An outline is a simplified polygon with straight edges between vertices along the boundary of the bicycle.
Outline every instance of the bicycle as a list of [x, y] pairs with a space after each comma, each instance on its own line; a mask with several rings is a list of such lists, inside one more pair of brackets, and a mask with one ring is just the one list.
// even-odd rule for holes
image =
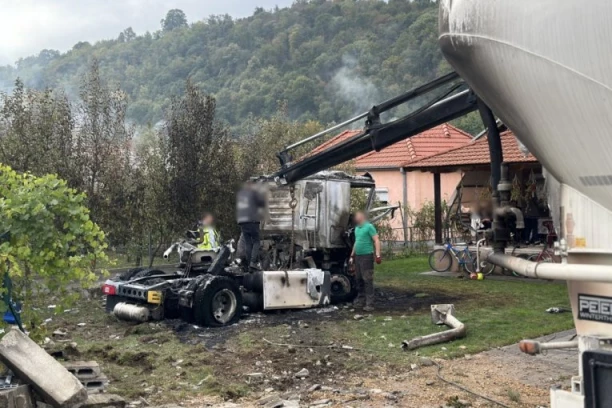
[[[476, 270], [476, 259], [475, 252], [471, 252], [467, 244], [462, 250], [451, 244], [450, 240], [447, 240], [444, 249], [440, 248], [432, 251], [429, 256], [429, 264], [432, 269], [437, 272], [446, 272], [451, 268], [453, 261], [453, 257], [457, 262], [459, 267], [468, 273], [474, 273]], [[488, 275], [493, 272], [495, 266], [485, 261], [481, 261], [481, 273]]]
[[[516, 245], [513, 249], [511, 255], [519, 258], [538, 263], [560, 263], [559, 259], [551, 248], [552, 243], [557, 239], [557, 236], [552, 222], [548, 221], [543, 224], [548, 230], [545, 244], [541, 251], [535, 254], [516, 254], [515, 252], [518, 247]], [[504, 274], [509, 273], [516, 277], [525, 277], [513, 271], [504, 270]]]

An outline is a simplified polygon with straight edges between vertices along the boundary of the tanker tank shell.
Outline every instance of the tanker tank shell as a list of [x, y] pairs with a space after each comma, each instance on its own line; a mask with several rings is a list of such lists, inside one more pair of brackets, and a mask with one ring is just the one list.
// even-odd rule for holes
[[439, 22], [440, 33], [439, 42], [444, 56], [475, 92], [517, 136], [561, 184], [561, 200], [565, 211], [561, 218], [565, 222], [569, 212], [578, 246], [608, 250], [612, 247], [612, 203], [612, 40], [612, 2], [608, 0], [593, 0], [588, 2], [573, 0], [441, 0]]

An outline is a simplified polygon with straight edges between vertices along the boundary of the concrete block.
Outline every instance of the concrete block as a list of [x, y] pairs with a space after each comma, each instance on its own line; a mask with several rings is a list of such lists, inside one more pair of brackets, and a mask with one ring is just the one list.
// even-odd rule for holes
[[109, 382], [108, 378], [103, 375], [94, 378], [86, 379], [80, 379], [81, 384], [85, 387], [89, 395], [90, 394], [104, 391]]
[[31, 389], [29, 385], [22, 385], [15, 388], [4, 390], [0, 390], [0, 408], [34, 408], [32, 397]]
[[65, 407], [84, 402], [87, 397], [87, 391], [76, 377], [27, 336], [18, 330], [13, 329], [4, 336], [0, 342], [0, 360], [23, 381], [29, 383], [45, 401], [56, 407]]
[[126, 405], [126, 401], [121, 397], [117, 395], [111, 394], [103, 394], [99, 393], [90, 395], [84, 403], [79, 406], [79, 408], [124, 408]]
[[75, 362], [64, 362], [63, 365], [66, 369], [80, 380], [93, 379], [101, 375], [101, 369], [98, 363], [94, 361], [79, 361]]

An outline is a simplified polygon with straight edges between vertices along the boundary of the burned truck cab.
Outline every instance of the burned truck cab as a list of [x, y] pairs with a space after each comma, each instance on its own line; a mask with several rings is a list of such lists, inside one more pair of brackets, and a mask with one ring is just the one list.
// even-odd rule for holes
[[330, 273], [332, 298], [332, 303], [352, 300], [356, 296], [355, 283], [348, 266], [348, 262], [353, 242], [352, 236], [351, 195], [354, 199], [361, 193], [372, 204], [375, 184], [370, 175], [354, 176], [341, 171], [323, 171], [295, 182], [290, 185], [280, 184], [274, 181], [267, 181], [267, 214], [262, 226], [262, 266], [264, 270], [280, 270], [296, 268], [316, 268]]

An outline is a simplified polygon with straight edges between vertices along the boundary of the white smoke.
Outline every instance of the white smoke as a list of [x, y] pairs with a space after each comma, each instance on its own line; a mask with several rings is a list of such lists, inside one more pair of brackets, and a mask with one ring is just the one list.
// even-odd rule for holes
[[359, 64], [356, 58], [345, 54], [342, 59], [343, 65], [334, 75], [330, 82], [330, 86], [335, 95], [349, 104], [354, 109], [354, 113], [357, 114], [366, 111], [381, 100], [379, 91], [373, 82], [360, 74], [360, 69]]

